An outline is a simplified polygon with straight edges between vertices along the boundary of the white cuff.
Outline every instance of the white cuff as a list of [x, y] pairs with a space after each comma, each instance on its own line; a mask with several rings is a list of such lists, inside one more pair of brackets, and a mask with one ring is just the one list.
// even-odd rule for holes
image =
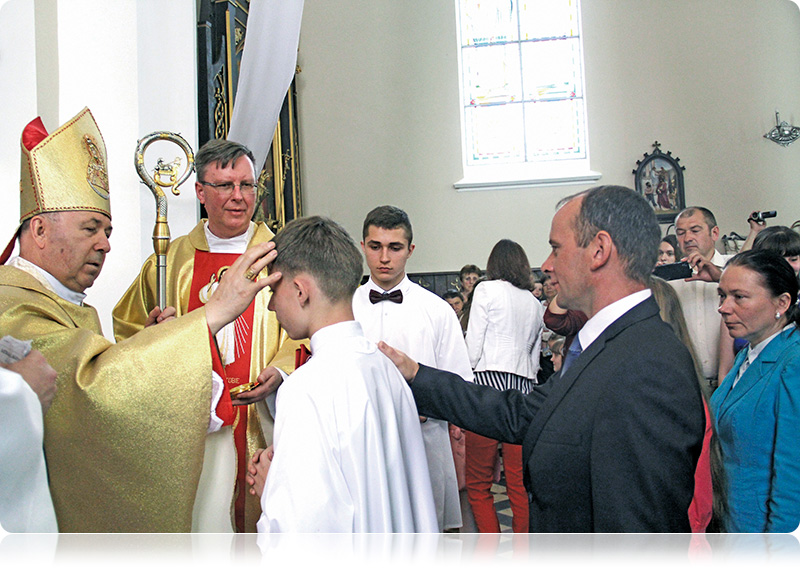
[[212, 433], [218, 431], [222, 426], [224, 422], [216, 414], [216, 409], [224, 390], [224, 381], [218, 373], [212, 370], [212, 374], [211, 378], [212, 384], [211, 390], [212, 394], [209, 421], [207, 433]]

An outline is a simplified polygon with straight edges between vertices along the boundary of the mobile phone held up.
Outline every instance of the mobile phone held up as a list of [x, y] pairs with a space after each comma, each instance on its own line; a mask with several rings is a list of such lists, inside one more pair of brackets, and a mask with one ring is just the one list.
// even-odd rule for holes
[[656, 266], [652, 274], [667, 281], [687, 278], [692, 276], [692, 269], [688, 262], [684, 261], [674, 263]]

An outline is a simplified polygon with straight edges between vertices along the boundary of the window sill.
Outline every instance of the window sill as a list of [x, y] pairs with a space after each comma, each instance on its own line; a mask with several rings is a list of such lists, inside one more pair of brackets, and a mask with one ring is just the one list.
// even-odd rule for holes
[[579, 174], [559, 175], [505, 179], [489, 179], [466, 176], [452, 185], [458, 192], [469, 191], [479, 191], [502, 190], [520, 189], [549, 186], [557, 186], [591, 184], [601, 179], [602, 174], [594, 171], [586, 171]]

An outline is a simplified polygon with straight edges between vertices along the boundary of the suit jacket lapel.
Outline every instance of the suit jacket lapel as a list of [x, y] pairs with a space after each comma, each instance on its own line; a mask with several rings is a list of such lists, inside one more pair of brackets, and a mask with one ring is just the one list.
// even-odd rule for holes
[[[750, 364], [734, 387], [729, 390], [720, 405], [719, 419], [752, 389], [760, 384], [761, 379], [771, 375], [781, 355], [789, 346], [800, 341], [800, 335], [790, 340], [789, 335], [793, 329], [782, 332], [765, 347], [752, 364]], [[733, 370], [737, 370], [745, 356], [740, 354], [736, 359]]]
[[[721, 392], [722, 396], [722, 400], [720, 401], [718, 410], [715, 412], [717, 422], [723, 417], [734, 401], [739, 398], [732, 394], [733, 391], [732, 386], [733, 379], [729, 384], [727, 384], [723, 381], [714, 393], [714, 395], [722, 390], [727, 390], [727, 393]], [[745, 352], [743, 348], [736, 356], [735, 360], [730, 372], [726, 375], [726, 379], [730, 377], [731, 374], [736, 374], [742, 363], [745, 357]]]
[[597, 356], [604, 349], [607, 342], [632, 325], [658, 314], [658, 307], [652, 296], [631, 309], [607, 327], [574, 361], [563, 377], [552, 379], [553, 385], [547, 397], [534, 418], [523, 442], [523, 457], [529, 457], [536, 442], [545, 424], [555, 409], [561, 401], [572, 388], [584, 370]]

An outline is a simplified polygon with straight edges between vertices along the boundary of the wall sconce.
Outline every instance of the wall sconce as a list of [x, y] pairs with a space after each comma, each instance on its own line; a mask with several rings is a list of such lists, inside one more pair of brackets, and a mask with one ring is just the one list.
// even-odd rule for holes
[[781, 122], [779, 118], [779, 114], [776, 109], [776, 126], [768, 133], [764, 135], [764, 137], [784, 147], [788, 146], [800, 137], [800, 127], [790, 125], [785, 121]]

